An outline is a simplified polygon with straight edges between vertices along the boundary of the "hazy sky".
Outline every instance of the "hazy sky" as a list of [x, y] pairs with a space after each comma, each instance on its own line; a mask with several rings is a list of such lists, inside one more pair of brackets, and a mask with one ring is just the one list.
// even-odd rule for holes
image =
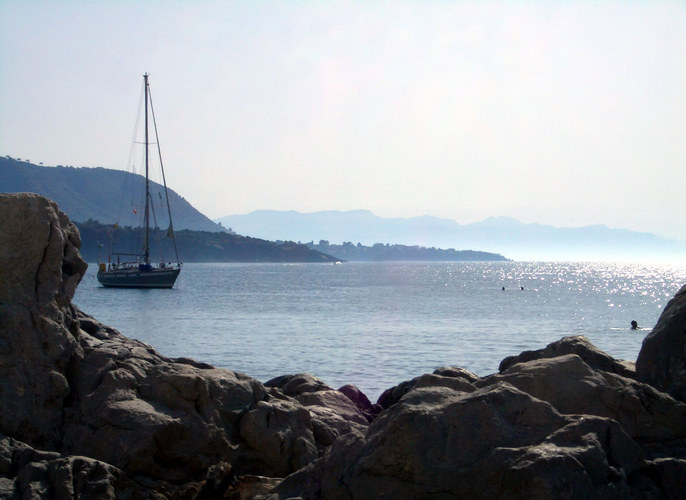
[[169, 185], [210, 218], [265, 209], [302, 211], [368, 209], [385, 218], [433, 215], [468, 223], [492, 216], [511, 216], [523, 221], [573, 227], [594, 224], [640, 230], [686, 241], [686, 1], [547, 1], [474, 2], [456, 1], [109, 1], [0, 1], [0, 153], [50, 165], [97, 166], [126, 169], [144, 71], [149, 73]]

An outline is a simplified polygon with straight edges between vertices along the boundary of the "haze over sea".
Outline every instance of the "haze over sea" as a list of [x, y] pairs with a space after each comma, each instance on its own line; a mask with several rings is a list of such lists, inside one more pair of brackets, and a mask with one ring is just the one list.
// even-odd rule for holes
[[[174, 290], [107, 289], [99, 286], [95, 276], [96, 265], [91, 264], [73, 300], [80, 309], [129, 337], [151, 344], [161, 354], [172, 357], [188, 357], [220, 367], [245, 373], [263, 382], [279, 375], [307, 372], [315, 375], [334, 388], [350, 383], [357, 385], [373, 402], [387, 388], [445, 365], [460, 366], [482, 376], [495, 372], [502, 358], [542, 347], [567, 335], [583, 335], [615, 358], [635, 361], [643, 339], [653, 327], [666, 304], [686, 281], [686, 264], [567, 263], [539, 262], [465, 262], [443, 263], [405, 262], [363, 263], [355, 262], [341, 264], [185, 264]], [[642, 329], [631, 331], [630, 321], [635, 319]]]

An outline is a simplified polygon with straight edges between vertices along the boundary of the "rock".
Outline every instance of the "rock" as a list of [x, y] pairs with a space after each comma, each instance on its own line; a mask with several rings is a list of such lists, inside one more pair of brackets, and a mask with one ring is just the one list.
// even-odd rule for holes
[[404, 381], [397, 385], [385, 390], [379, 397], [377, 401], [378, 405], [385, 409], [389, 408], [396, 403], [408, 392], [413, 389], [416, 383], [415, 379], [408, 381]]
[[387, 498], [402, 499], [425, 498], [607, 498], [627, 496], [631, 490], [627, 478], [644, 464], [640, 447], [612, 419], [574, 415], [563, 416], [547, 403], [534, 398], [506, 383], [498, 383], [469, 393], [442, 387], [430, 387], [412, 390], [375, 420], [364, 439], [350, 434], [337, 441], [321, 459], [285, 479], [272, 493], [271, 498]]
[[[150, 346], [125, 337], [70, 305], [76, 287], [87, 267], [78, 254], [79, 233], [52, 201], [31, 194], [5, 195], [0, 195], [0, 278], [0, 431], [8, 436], [2, 461], [0, 489], [24, 496], [63, 495], [54, 491], [68, 484], [87, 497], [92, 490], [105, 497], [133, 479], [146, 487], [140, 489], [166, 498], [182, 491], [190, 498], [208, 486], [207, 473], [219, 464], [229, 464], [234, 479], [244, 475], [287, 475], [315, 459], [327, 446], [315, 437], [312, 413], [296, 400], [245, 375], [185, 359], [172, 359], [159, 355]], [[367, 422], [347, 398], [338, 393], [360, 421]], [[351, 430], [340, 426], [339, 435]]]
[[365, 394], [352, 384], [346, 384], [337, 390], [349, 398], [370, 424], [383, 408], [377, 404], [372, 404]]
[[[645, 498], [662, 498], [670, 500], [682, 500], [684, 493], [684, 485], [686, 485], [686, 460], [669, 457], [670, 458], [657, 458], [645, 468], [644, 476], [640, 476], [636, 478], [636, 482], [640, 484], [645, 492]], [[657, 487], [654, 483], [644, 479], [647, 478], [659, 478], [661, 487]]]
[[0, 194], [0, 213], [3, 223], [0, 233], [0, 267], [3, 279], [0, 289], [0, 304], [10, 303], [35, 309], [43, 315], [55, 321], [62, 320], [62, 309], [70, 303], [87, 266], [78, 252], [81, 242], [78, 230], [59, 209], [55, 203], [36, 194]]
[[432, 374], [445, 377], [457, 378], [462, 379], [472, 384], [481, 378], [473, 373], [461, 367], [456, 367], [449, 366], [436, 369]]
[[[272, 478], [260, 476], [241, 476], [224, 491], [222, 498], [225, 500], [251, 500], [260, 495], [268, 494], [281, 480], [281, 478]], [[210, 498], [217, 498], [215, 497], [207, 497]]]
[[204, 500], [216, 499], [235, 500], [250, 500], [259, 495], [266, 494], [280, 482], [282, 478], [274, 478], [250, 475], [236, 476], [231, 465], [224, 462], [219, 462], [208, 469], [205, 479], [199, 482], [186, 484], [174, 494], [174, 498]]
[[371, 410], [373, 406], [371, 402], [363, 392], [359, 388], [354, 385], [350, 384], [346, 384], [337, 390], [342, 393], [352, 401], [358, 409], [363, 410]]
[[270, 475], [283, 476], [304, 466], [318, 456], [312, 425], [310, 412], [300, 406], [294, 410], [292, 403], [277, 400], [268, 402], [264, 400], [247, 412], [240, 422], [240, 429], [241, 435], [251, 449], [260, 454], [261, 469]]
[[653, 330], [645, 337], [636, 362], [636, 375], [638, 380], [649, 384], [681, 401], [686, 402], [686, 286], [683, 286], [666, 306]]
[[[439, 373], [448, 373], [448, 376], [436, 374], [425, 374], [408, 381], [403, 382], [398, 385], [384, 391], [378, 399], [378, 404], [385, 409], [390, 407], [400, 401], [404, 395], [416, 388], [429, 387], [447, 387], [458, 391], [471, 392], [476, 389], [472, 382], [479, 378], [475, 376], [463, 376], [462, 372], [439, 370]], [[464, 374], [468, 374], [471, 372], [464, 370]], [[460, 376], [452, 376], [457, 372]]]
[[308, 393], [326, 390], [332, 390], [332, 388], [311, 374], [302, 373], [291, 375], [283, 375], [272, 379], [263, 384], [267, 387], [278, 387], [286, 396], [296, 397], [304, 393]]
[[686, 447], [686, 405], [657, 390], [650, 386], [619, 375], [590, 367], [575, 353], [552, 358], [545, 358], [514, 364], [502, 373], [484, 378], [475, 384], [480, 388], [500, 382], [506, 382], [529, 394], [550, 404], [560, 413], [593, 415], [610, 418], [620, 423], [626, 433], [649, 450], [665, 442], [682, 442]]
[[215, 462], [222, 461], [233, 465], [236, 475], [253, 474], [284, 476], [316, 458], [325, 445], [316, 440], [312, 415], [304, 406], [275, 389], [267, 388], [257, 381], [240, 373], [217, 369], [184, 359], [168, 359], [156, 353], [150, 346], [124, 337], [107, 327], [96, 328], [92, 319], [77, 311], [79, 319], [84, 318], [88, 328], [96, 333], [92, 336], [83, 331], [79, 337], [83, 357], [70, 367], [69, 378], [72, 382], [72, 389], [65, 406], [68, 421], [64, 426], [62, 449], [65, 453], [91, 456], [115, 465], [129, 473], [180, 484], [198, 480]]
[[[65, 406], [67, 420], [61, 449], [66, 453], [87, 455], [107, 462], [132, 473], [179, 483], [198, 479], [215, 461], [240, 462], [237, 473], [252, 473], [258, 471], [287, 473], [291, 471], [286, 464], [294, 458], [279, 455], [287, 447], [279, 443], [277, 449], [280, 460], [275, 459], [274, 450], [250, 448], [250, 442], [239, 431], [241, 419], [260, 403], [281, 405], [282, 413], [297, 415], [305, 411], [300, 405], [282, 395], [270, 391], [257, 381], [239, 373], [211, 368], [200, 368], [186, 362], [162, 357], [146, 344], [100, 329], [95, 338], [83, 331], [79, 338], [83, 356], [70, 367], [71, 392]], [[311, 429], [292, 427], [288, 424], [292, 440], [303, 439], [315, 447]], [[282, 431], [279, 420], [262, 430], [278, 434]], [[87, 322], [92, 329], [92, 317]]]
[[153, 493], [143, 486], [130, 480], [123, 471], [106, 463], [83, 456], [64, 456], [58, 453], [37, 450], [26, 444], [0, 434], [0, 475], [4, 476], [0, 482], [0, 498], [66, 498], [121, 499], [148, 498]]
[[369, 424], [367, 420], [357, 407], [346, 395], [341, 392], [333, 390], [326, 390], [309, 393], [305, 393], [298, 396], [296, 400], [306, 407], [321, 407], [330, 409], [348, 421], [365, 427]]
[[627, 377], [634, 377], [634, 370], [623, 361], [618, 361], [595, 347], [586, 337], [580, 336], [572, 336], [570, 337], [564, 337], [558, 341], [551, 343], [543, 349], [532, 351], [525, 351], [516, 356], [507, 357], [500, 362], [499, 372], [503, 372], [515, 364], [543, 358], [552, 358], [568, 354], [576, 354], [587, 364], [592, 367], [606, 372], [618, 374]]
[[635, 372], [598, 350], [583, 337], [569, 337], [543, 349], [511, 358], [501, 373], [481, 378], [455, 368], [443, 368], [402, 383], [386, 392], [378, 401], [388, 408], [377, 417], [363, 436], [351, 432], [335, 441], [323, 457], [283, 480], [265, 499], [304, 498], [470, 498], [680, 498], [686, 471], [686, 405], [632, 377]]
[[0, 219], [2, 223], [0, 234], [0, 396], [0, 431], [43, 449], [56, 450], [60, 440], [59, 429], [63, 422], [63, 402], [70, 390], [65, 371], [70, 361], [81, 354], [77, 340], [78, 328], [70, 302], [87, 266], [77, 253], [81, 242], [77, 229], [57, 207], [54, 203], [40, 196], [28, 194], [2, 194], [0, 198]]
[[342, 392], [334, 390], [313, 375], [307, 374], [298, 374], [281, 376], [264, 383], [269, 387], [278, 387], [287, 395], [293, 397], [310, 412], [314, 434], [321, 452], [330, 445], [340, 436], [351, 432], [364, 433], [368, 424], [369, 420], [350, 398]]
[[340, 436], [350, 433], [364, 434], [369, 423], [368, 420], [349, 398], [339, 391], [330, 390], [302, 394], [295, 399], [309, 410], [312, 416], [312, 424], [316, 439], [322, 452]]

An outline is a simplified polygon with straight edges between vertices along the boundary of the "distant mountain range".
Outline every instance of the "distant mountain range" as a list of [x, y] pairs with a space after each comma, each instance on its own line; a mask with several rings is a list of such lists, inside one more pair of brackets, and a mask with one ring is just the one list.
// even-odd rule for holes
[[[125, 189], [144, 193], [144, 177], [128, 172], [103, 168], [43, 167], [6, 156], [0, 158], [0, 192], [33, 192], [51, 199], [75, 222], [85, 222], [91, 219], [107, 224], [117, 223], [121, 226], [138, 226], [141, 218], [133, 213], [132, 207], [122, 207], [122, 197], [120, 193]], [[169, 189], [170, 203], [173, 210], [174, 227], [178, 230], [186, 229], [215, 232], [225, 230], [220, 225], [214, 222], [193, 207], [173, 190]], [[151, 181], [151, 195], [154, 200], [163, 192], [163, 187]]]
[[353, 244], [371, 245], [383, 243], [494, 252], [515, 260], [621, 260], [686, 259], [686, 244], [660, 238], [652, 234], [620, 229], [613, 229], [600, 225], [575, 228], [562, 228], [538, 224], [525, 224], [508, 217], [494, 217], [475, 223], [462, 225], [453, 220], [428, 216], [409, 218], [381, 218], [366, 210], [301, 213], [293, 211], [277, 211], [261, 210], [247, 214], [222, 217], [217, 221], [239, 233], [272, 240], [289, 240], [318, 243], [321, 239], [331, 243], [349, 242]]

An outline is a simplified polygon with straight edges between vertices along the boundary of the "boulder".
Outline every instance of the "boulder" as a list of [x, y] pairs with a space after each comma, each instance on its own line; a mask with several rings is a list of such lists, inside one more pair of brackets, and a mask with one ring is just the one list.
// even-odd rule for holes
[[[284, 476], [313, 461], [332, 440], [315, 436], [318, 419], [298, 401], [247, 376], [183, 358], [173, 359], [159, 355], [150, 346], [123, 336], [74, 307], [70, 302], [87, 266], [78, 254], [80, 242], [78, 231], [52, 201], [32, 194], [1, 194], [0, 199], [0, 369], [0, 431], [4, 436], [0, 461], [0, 491], [10, 497], [65, 496], [71, 487], [77, 496], [95, 497], [126, 496], [129, 481], [145, 484], [140, 497], [144, 498], [147, 490], [166, 498], [183, 492], [188, 499], [208, 491], [209, 484], [224, 484], [215, 480], [218, 463], [227, 465], [233, 481], [243, 475]], [[367, 423], [351, 401], [339, 393], [359, 422]], [[338, 436], [352, 430], [343, 426], [337, 428]]]
[[[86, 455], [108, 462], [131, 473], [180, 483], [201, 478], [210, 466], [220, 460], [233, 464], [240, 463], [236, 468], [237, 473], [287, 474], [315, 457], [316, 453], [297, 458], [287, 454], [301, 450], [291, 442], [303, 440], [316, 450], [316, 444], [307, 420], [298, 428], [292, 425], [292, 420], [302, 420], [302, 406], [277, 391], [267, 389], [262, 384], [246, 375], [160, 356], [148, 345], [129, 339], [103, 326], [92, 336], [83, 331], [79, 337], [83, 357], [70, 366], [69, 376], [71, 391], [65, 402], [66, 421], [61, 449], [66, 453]], [[241, 420], [260, 404], [278, 406], [288, 417], [284, 420], [273, 420], [261, 430], [275, 434], [287, 432], [274, 451], [266, 447], [252, 448], [250, 440], [241, 434]], [[89, 328], [93, 328], [93, 319], [79, 312], [77, 317], [85, 318]]]
[[123, 471], [109, 464], [83, 456], [65, 456], [55, 452], [37, 450], [24, 443], [0, 434], [0, 498], [66, 498], [123, 499], [148, 498], [151, 493], [147, 488], [130, 480]]
[[479, 388], [502, 382], [506, 382], [529, 394], [550, 404], [559, 412], [565, 414], [584, 414], [610, 418], [620, 423], [624, 431], [640, 444], [651, 450], [665, 442], [670, 444], [681, 443], [686, 447], [686, 405], [646, 384], [640, 383], [632, 379], [591, 367], [577, 354], [569, 354], [556, 357], [536, 359], [531, 361], [513, 364], [503, 372], [483, 379], [475, 383]]
[[304, 393], [308, 393], [326, 390], [332, 390], [332, 388], [313, 375], [304, 373], [289, 375], [284, 375], [268, 380], [264, 385], [268, 387], [275, 387], [280, 389], [286, 396], [296, 397]]
[[649, 384], [681, 401], [686, 402], [686, 286], [683, 286], [669, 302], [660, 316], [654, 329], [645, 337], [636, 362], [636, 375], [638, 380]]
[[507, 357], [502, 360], [499, 366], [499, 372], [503, 372], [515, 364], [539, 359], [556, 357], [569, 354], [575, 354], [585, 361], [585, 363], [596, 369], [611, 373], [615, 373], [627, 377], [635, 377], [634, 369], [631, 365], [623, 361], [616, 360], [607, 354], [596, 348], [585, 336], [569, 336], [561, 339], [548, 345], [542, 349], [531, 351], [525, 351], [516, 356]]
[[350, 397], [346, 396], [343, 392], [334, 390], [313, 375], [307, 374], [296, 374], [280, 376], [265, 383], [267, 387], [277, 387], [304, 406], [310, 413], [315, 438], [321, 451], [330, 445], [340, 436], [352, 432], [363, 434], [370, 420]]
[[481, 378], [457, 368], [443, 368], [402, 383], [386, 392], [378, 401], [386, 407], [363, 436], [351, 433], [341, 437], [329, 448], [323, 457], [287, 478], [269, 494], [259, 498], [272, 500], [290, 498], [472, 498], [681, 498], [686, 470], [686, 405], [651, 386], [633, 379], [633, 371], [595, 348], [587, 339], [571, 336], [543, 349], [513, 357], [501, 373]]
[[377, 404], [385, 409], [389, 408], [401, 400], [403, 396], [412, 390], [417, 388], [438, 386], [451, 388], [458, 391], [471, 392], [476, 389], [473, 383], [479, 378], [472, 374], [466, 370], [458, 370], [454, 369], [448, 370], [444, 368], [438, 370], [432, 374], [424, 374], [409, 381], [405, 381], [383, 392], [379, 398]]
[[466, 382], [473, 383], [480, 379], [479, 376], [461, 367], [445, 366], [434, 370], [433, 374], [445, 377], [457, 378], [465, 380]]
[[57, 450], [60, 440], [60, 428], [63, 423], [63, 402], [71, 389], [66, 376], [67, 367], [71, 360], [82, 355], [77, 338], [79, 329], [70, 302], [87, 266], [78, 253], [80, 242], [78, 230], [57, 207], [55, 203], [37, 195], [27, 194], [2, 194], [0, 198], [0, 250], [0, 409], [0, 430], [17, 439], [47, 450]]
[[468, 393], [444, 387], [429, 387], [413, 390], [373, 421], [365, 438], [349, 434], [336, 442], [321, 459], [285, 479], [267, 498], [339, 499], [490, 498], [619, 498], [631, 495], [630, 478], [644, 463], [641, 449], [613, 420], [600, 417], [562, 415], [546, 402], [541, 401], [503, 382]]
[[[311, 415], [308, 410], [299, 405], [295, 406], [289, 401], [272, 400], [259, 402], [256, 406], [247, 412], [240, 421], [240, 434], [250, 448], [257, 456], [253, 457], [248, 454], [242, 459], [256, 461], [260, 470], [269, 475], [283, 476], [304, 466], [318, 456]], [[251, 468], [245, 472], [254, 472]]]
[[337, 389], [352, 401], [359, 411], [363, 414], [367, 421], [371, 423], [381, 411], [382, 407], [377, 404], [372, 404], [365, 394], [357, 387], [351, 384], [347, 384]]

